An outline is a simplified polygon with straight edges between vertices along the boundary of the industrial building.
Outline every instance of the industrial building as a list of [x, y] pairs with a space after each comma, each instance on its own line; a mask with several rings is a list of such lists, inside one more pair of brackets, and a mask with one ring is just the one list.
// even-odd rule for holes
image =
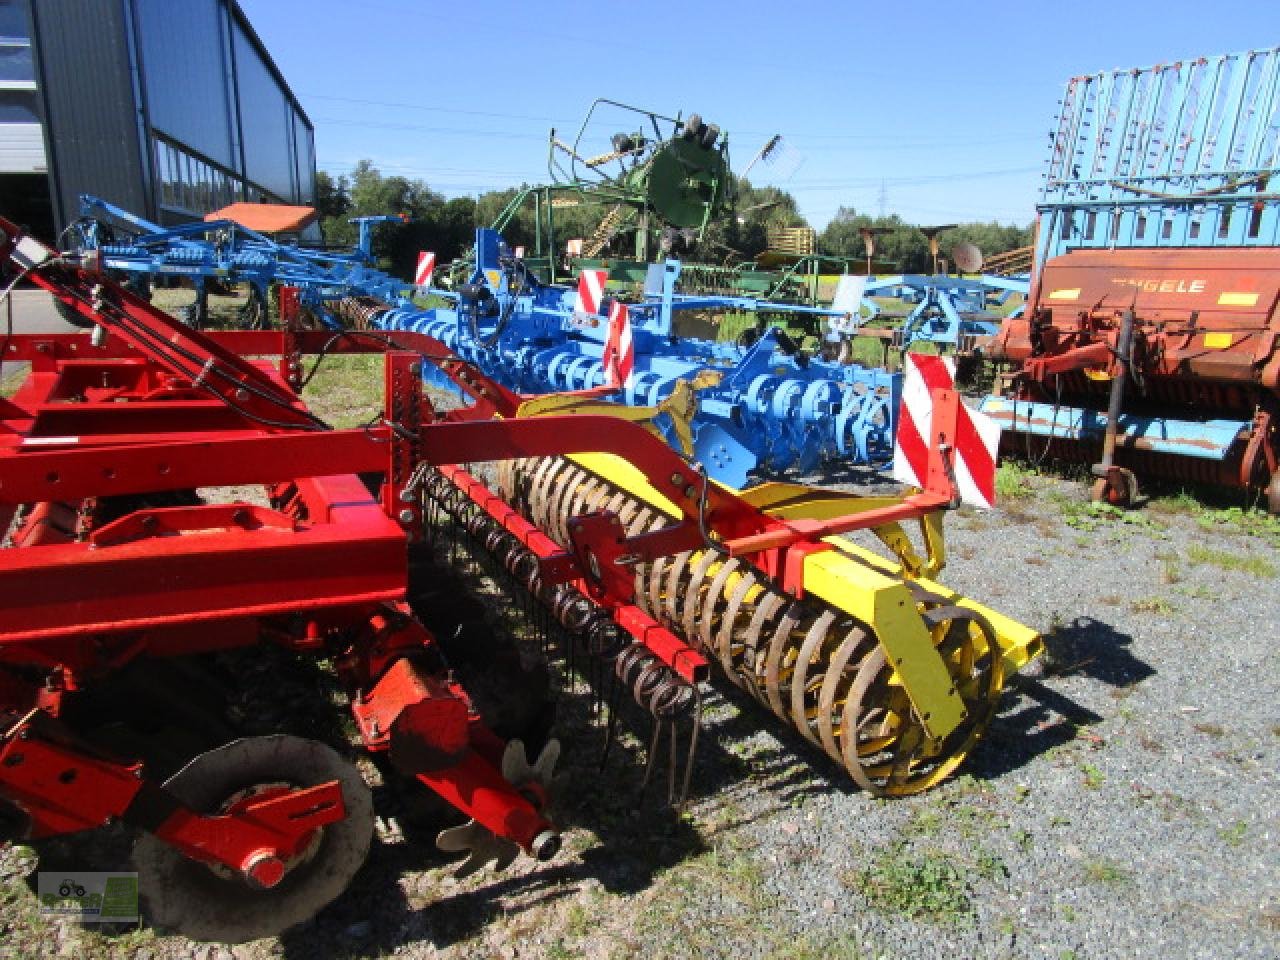
[[50, 241], [78, 215], [78, 194], [91, 193], [160, 223], [185, 222], [237, 200], [308, 204], [313, 200], [315, 172], [314, 132], [311, 122], [235, 0], [0, 0], [0, 207]]

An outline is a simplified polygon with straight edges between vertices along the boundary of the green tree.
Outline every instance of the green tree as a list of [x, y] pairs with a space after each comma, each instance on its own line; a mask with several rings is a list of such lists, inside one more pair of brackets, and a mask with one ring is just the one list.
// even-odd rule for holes
[[383, 176], [370, 160], [361, 160], [351, 174], [333, 178], [327, 174], [317, 177], [317, 207], [322, 216], [322, 228], [327, 244], [352, 247], [358, 241], [358, 227], [348, 221], [354, 217], [393, 214], [404, 214], [406, 221], [381, 224], [375, 230], [372, 250], [380, 266], [398, 276], [411, 277], [419, 250], [433, 250], [441, 263], [452, 260], [471, 246], [476, 218], [475, 202], [468, 196], [447, 200], [421, 180], [395, 176]]
[[[905, 273], [928, 273], [933, 269], [927, 238], [917, 225], [907, 223], [896, 214], [884, 217], [873, 217], [859, 213], [853, 208], [841, 207], [817, 240], [820, 252], [832, 255], [865, 258], [865, 247], [860, 227], [884, 228], [887, 232], [876, 236], [874, 260]], [[986, 257], [1031, 244], [1031, 228], [977, 222], [960, 224], [939, 234], [940, 256], [950, 260], [953, 247], [965, 241], [975, 244]]]
[[351, 205], [347, 176], [332, 177], [327, 171], [319, 170], [316, 173], [314, 206], [323, 225], [325, 221], [334, 218], [346, 218]]

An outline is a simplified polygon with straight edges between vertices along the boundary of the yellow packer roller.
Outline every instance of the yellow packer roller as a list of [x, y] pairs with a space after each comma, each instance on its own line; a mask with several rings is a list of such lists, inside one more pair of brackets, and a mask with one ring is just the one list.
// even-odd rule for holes
[[[496, 497], [470, 476], [463, 485], [470, 501], [448, 482], [428, 487], [473, 533], [576, 631], [593, 631], [595, 649], [611, 647], [603, 632], [622, 624], [638, 657], [623, 658], [640, 702], [648, 704], [663, 668], [680, 666], [651, 639], [662, 632], [716, 665], [728, 678], [846, 769], [860, 786], [877, 795], [907, 795], [930, 788], [954, 771], [978, 742], [996, 711], [1007, 678], [1044, 651], [1037, 632], [935, 581], [944, 564], [943, 515], [965, 499], [991, 505], [997, 430], [960, 404], [946, 360], [912, 356], [909, 361], [896, 475], [915, 484], [902, 496], [868, 497], [786, 483], [766, 483], [743, 492], [716, 488], [702, 476], [700, 494], [688, 471], [675, 471], [667, 483], [652, 470], [611, 453], [575, 453], [500, 462]], [[546, 538], [567, 556], [575, 554], [599, 583], [621, 577], [624, 590], [547, 591], [527, 550], [530, 534]], [[580, 532], [590, 521], [612, 522], [618, 549], [611, 557], [583, 555]], [[690, 521], [691, 513], [702, 534], [689, 549], [637, 551]], [[601, 403], [559, 401], [546, 412], [600, 414]], [[919, 525], [918, 547], [902, 528], [909, 520]], [[875, 534], [868, 545], [850, 539], [857, 530]], [[503, 512], [520, 517], [525, 527], [497, 518]], [[571, 450], [589, 447], [579, 437]]]

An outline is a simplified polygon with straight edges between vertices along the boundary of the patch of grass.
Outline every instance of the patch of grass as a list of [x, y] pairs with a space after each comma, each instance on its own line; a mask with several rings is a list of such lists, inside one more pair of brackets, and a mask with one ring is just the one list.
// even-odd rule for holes
[[912, 818], [902, 829], [902, 834], [906, 836], [931, 836], [938, 833], [944, 822], [942, 814], [934, 809], [923, 809], [916, 812]]
[[1101, 770], [1092, 764], [1086, 763], [1082, 763], [1081, 768], [1083, 776], [1083, 782], [1086, 788], [1095, 790], [1100, 789], [1105, 781], [1105, 777]]
[[996, 490], [997, 500], [1017, 500], [1029, 498], [1033, 493], [1033, 489], [1029, 479], [1033, 472], [1014, 461], [1004, 461], [999, 464], [996, 475]]
[[1128, 872], [1117, 863], [1105, 857], [1086, 861], [1083, 867], [1084, 876], [1087, 882], [1103, 885], [1118, 886], [1127, 882], [1129, 878]]
[[383, 399], [383, 361], [380, 355], [357, 355], [332, 355], [325, 358], [316, 374], [303, 392], [303, 396], [311, 410], [336, 428], [347, 429], [366, 423], [381, 410]]
[[1280, 516], [1271, 515], [1260, 509], [1244, 509], [1240, 507], [1218, 508], [1208, 507], [1197, 502], [1189, 509], [1198, 525], [1203, 529], [1262, 539], [1280, 548]]
[[1232, 552], [1214, 549], [1191, 543], [1186, 552], [1186, 559], [1192, 563], [1216, 566], [1223, 570], [1244, 572], [1260, 578], [1274, 578], [1277, 573], [1276, 566], [1263, 557], [1253, 553]]
[[1243, 845], [1248, 828], [1247, 822], [1242, 821], [1238, 821], [1228, 827], [1220, 828], [1218, 831], [1219, 838], [1230, 847], [1239, 847]]
[[1154, 535], [1164, 531], [1164, 525], [1143, 511], [1126, 510], [1104, 503], [1098, 503], [1060, 496], [1051, 498], [1056, 504], [1065, 524], [1088, 533], [1096, 532], [1103, 529], [1121, 530], [1126, 529], [1142, 530]]
[[867, 866], [844, 876], [845, 882], [864, 896], [875, 910], [943, 923], [955, 923], [972, 913], [972, 905], [964, 875], [951, 857], [934, 850], [918, 854], [909, 852], [901, 843], [886, 849]]
[[1154, 596], [1135, 600], [1130, 605], [1131, 611], [1135, 613], [1143, 613], [1168, 616], [1174, 613], [1176, 609], [1168, 600], [1162, 597]]
[[992, 880], [1002, 877], [1008, 876], [1009, 872], [1007, 866], [999, 856], [989, 850], [979, 850], [974, 857], [975, 872], [983, 879]]
[[546, 947], [546, 952], [542, 955], [548, 960], [575, 960], [583, 954], [566, 946], [562, 940], [558, 940]]
[[1076, 912], [1074, 908], [1071, 904], [1062, 904], [1060, 908], [1061, 915], [1066, 922], [1071, 923], [1075, 921], [1076, 917]]
[[1222, 738], [1225, 734], [1225, 730], [1221, 725], [1209, 722], [1201, 722], [1194, 724], [1194, 728], [1198, 731], [1214, 738]]
[[1190, 598], [1211, 601], [1219, 599], [1219, 594], [1202, 584], [1192, 584], [1181, 587], [1178, 592]]
[[592, 928], [595, 922], [595, 918], [585, 905], [581, 903], [574, 903], [570, 908], [567, 914], [565, 928], [566, 934], [572, 937], [580, 937], [586, 935]]
[[1161, 576], [1163, 583], [1170, 584], [1178, 583], [1182, 578], [1180, 560], [1176, 554], [1168, 553], [1163, 553], [1158, 555], [1162, 568]]

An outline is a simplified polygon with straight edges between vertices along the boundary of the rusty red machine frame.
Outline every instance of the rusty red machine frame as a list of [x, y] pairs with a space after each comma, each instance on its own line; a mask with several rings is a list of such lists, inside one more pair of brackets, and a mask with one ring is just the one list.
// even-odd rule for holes
[[[1273, 512], [1280, 511], [1280, 433], [1280, 259], [1273, 248], [1075, 250], [1049, 260], [1035, 279], [1026, 315], [1006, 320], [993, 344], [991, 356], [1020, 365], [1006, 389], [1012, 399], [997, 410], [986, 404], [983, 409], [1020, 433], [1052, 431], [1052, 424], [1039, 422], [1045, 407], [1106, 409], [1109, 428], [1097, 442], [1074, 449], [1059, 437], [1050, 441], [1052, 455], [1089, 456], [1101, 452], [1095, 496], [1116, 503], [1130, 503], [1137, 489], [1132, 471], [1236, 487], [1266, 489]], [[1211, 424], [1199, 431], [1177, 432], [1177, 418], [1203, 421], [1207, 416], [1240, 421], [1216, 442], [1224, 448], [1222, 457], [1204, 455], [1215, 447]], [[1121, 417], [1148, 418], [1161, 426], [1124, 433], [1116, 429]]]
[[1005, 448], [1028, 456], [1093, 461], [1094, 498], [1117, 504], [1133, 503], [1140, 475], [1264, 491], [1271, 512], [1280, 512], [1280, 199], [1275, 190], [1280, 164], [1275, 118], [1280, 107], [1280, 51], [1273, 47], [1074, 76], [1066, 84], [1050, 136], [1048, 160], [1037, 206], [1036, 252], [1030, 296], [1023, 316], [1007, 319], [986, 354], [1008, 369], [981, 409], [1005, 428]]

